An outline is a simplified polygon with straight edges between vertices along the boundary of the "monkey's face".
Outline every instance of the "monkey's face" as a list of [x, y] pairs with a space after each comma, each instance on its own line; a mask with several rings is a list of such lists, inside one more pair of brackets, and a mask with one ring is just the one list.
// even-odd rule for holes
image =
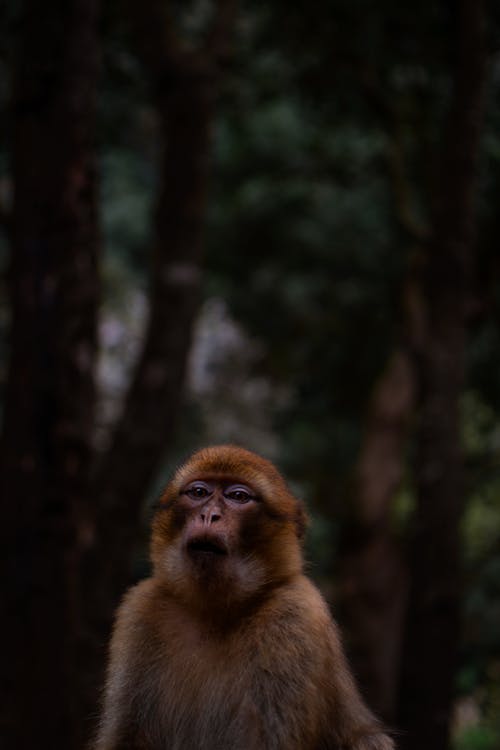
[[301, 554], [298, 536], [299, 523], [304, 517], [301, 506], [289, 492], [282, 478], [273, 466], [254, 454], [231, 446], [203, 450], [179, 470], [165, 492], [153, 523], [152, 556], [156, 571], [174, 592], [184, 597], [199, 599], [201, 590], [206, 598], [244, 599], [271, 583], [277, 582], [301, 567]]
[[244, 539], [243, 529], [257, 513], [255, 506], [259, 499], [253, 489], [237, 479], [233, 481], [229, 478], [214, 478], [206, 477], [191, 481], [182, 489], [176, 508], [176, 514], [182, 528], [181, 539], [187, 557], [198, 571], [210, 571], [213, 566], [220, 566], [228, 558], [242, 553], [242, 543]]
[[164, 573], [168, 583], [177, 591], [190, 594], [201, 588], [207, 596], [238, 594], [238, 598], [244, 597], [263, 585], [266, 577], [265, 567], [256, 550], [263, 545], [262, 531], [264, 510], [261, 499], [253, 487], [234, 476], [203, 475], [192, 479], [181, 487], [177, 495], [165, 509], [163, 517], [161, 509], [155, 520], [153, 538], [153, 556], [157, 567]]

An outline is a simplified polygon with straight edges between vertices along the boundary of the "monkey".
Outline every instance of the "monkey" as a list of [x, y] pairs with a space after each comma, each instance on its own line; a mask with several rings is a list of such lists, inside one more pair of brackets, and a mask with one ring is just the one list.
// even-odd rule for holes
[[233, 444], [200, 449], [178, 469], [162, 494], [152, 521], [151, 545], [152, 575], [128, 591], [119, 607], [112, 635], [102, 717], [93, 750], [394, 750], [393, 741], [363, 702], [346, 660], [338, 629], [321, 594], [303, 571], [302, 541], [308, 517], [302, 502], [295, 498], [278, 469], [266, 459]]

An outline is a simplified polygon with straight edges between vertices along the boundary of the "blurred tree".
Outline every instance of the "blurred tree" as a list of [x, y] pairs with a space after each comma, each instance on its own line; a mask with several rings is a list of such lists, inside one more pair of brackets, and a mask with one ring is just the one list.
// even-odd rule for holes
[[453, 88], [433, 197], [433, 220], [431, 234], [421, 268], [421, 328], [414, 340], [419, 388], [419, 409], [417, 431], [416, 479], [417, 499], [411, 562], [411, 583], [405, 643], [402, 659], [402, 681], [400, 699], [400, 721], [405, 734], [401, 744], [407, 749], [449, 747], [450, 717], [453, 700], [460, 632], [460, 605], [462, 588], [460, 527], [465, 499], [460, 420], [460, 399], [464, 387], [467, 310], [471, 292], [470, 277], [474, 262], [476, 199], [476, 178], [479, 142], [482, 125], [485, 75], [484, 7], [478, 0], [461, 0], [456, 6], [456, 42]]
[[92, 446], [96, 337], [98, 226], [97, 219], [94, 140], [95, 94], [98, 67], [97, 2], [84, 0], [46, 4], [37, 0], [27, 0], [23, 7], [12, 104], [12, 177], [15, 188], [12, 214], [10, 220], [11, 259], [9, 282], [12, 321], [10, 362], [6, 387], [0, 480], [3, 509], [1, 545], [5, 579], [4, 601], [2, 739], [6, 747], [79, 747], [78, 707], [75, 692], [74, 644], [79, 613], [76, 596], [78, 539], [75, 521], [86, 502]]
[[12, 175], [14, 194], [11, 228], [11, 348], [2, 439], [1, 495], [8, 500], [1, 540], [9, 589], [6, 598], [5, 702], [2, 708], [2, 739], [11, 747], [81, 747], [87, 728], [84, 723], [95, 711], [104, 660], [103, 648], [117, 601], [128, 581], [144, 496], [172, 439], [178, 413], [192, 323], [197, 309], [204, 213], [216, 74], [224, 60], [233, 17], [233, 3], [222, 0], [207, 23], [208, 29], [196, 49], [176, 37], [166, 3], [144, 3], [134, 14], [138, 44], [152, 83], [163, 149], [154, 231], [148, 328], [126, 402], [109, 449], [91, 469], [96, 457], [93, 451], [99, 236], [95, 173], [95, 102], [98, 66], [98, 2], [54, 3], [48, 9], [36, 0], [26, 0], [21, 10], [20, 44], [14, 68]]
[[402, 348], [392, 356], [374, 389], [365, 424], [365, 432], [353, 480], [352, 495], [346, 509], [339, 549], [337, 606], [339, 614], [348, 634], [351, 657], [357, 675], [369, 702], [386, 721], [394, 723], [398, 686], [398, 675], [403, 623], [407, 593], [407, 573], [403, 560], [402, 550], [393, 529], [393, 502], [404, 477], [408, 431], [415, 404], [415, 374], [409, 351]]
[[[141, 351], [121, 415], [113, 432], [110, 447], [99, 460], [92, 482], [90, 522], [93, 528], [82, 567], [83, 599], [87, 620], [88, 652], [83, 648], [83, 660], [91, 680], [88, 694], [92, 700], [95, 677], [102, 665], [102, 634], [107, 631], [118, 599], [130, 579], [131, 562], [136, 546], [144, 499], [167, 452], [171, 448], [179, 415], [192, 327], [199, 303], [201, 278], [202, 242], [211, 145], [210, 135], [214, 113], [213, 107], [219, 69], [226, 57], [234, 16], [233, 2], [223, 1], [216, 5], [207, 34], [195, 48], [180, 38], [174, 29], [168, 4], [152, 1], [140, 6], [130, 4], [130, 18], [134, 28], [134, 37], [152, 89], [163, 150], [160, 159], [160, 180], [153, 222], [152, 254], [149, 273], [149, 316]], [[88, 666], [93, 655], [94, 669]]]

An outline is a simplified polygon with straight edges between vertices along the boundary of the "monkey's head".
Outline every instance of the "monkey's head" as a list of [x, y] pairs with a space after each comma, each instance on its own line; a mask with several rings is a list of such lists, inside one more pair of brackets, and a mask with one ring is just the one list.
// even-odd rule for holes
[[235, 446], [213, 446], [199, 451], [178, 469], [162, 496], [159, 508], [153, 521], [151, 550], [155, 576], [160, 578], [174, 594], [185, 600], [199, 601], [201, 591], [206, 599], [231, 601], [246, 599], [297, 574], [302, 568], [301, 542], [306, 524], [306, 515], [302, 504], [292, 495], [280, 473], [270, 462], [251, 452]]

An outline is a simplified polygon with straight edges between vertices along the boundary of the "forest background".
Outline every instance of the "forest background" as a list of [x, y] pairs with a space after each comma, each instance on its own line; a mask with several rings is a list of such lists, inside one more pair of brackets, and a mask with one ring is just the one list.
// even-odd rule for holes
[[492, 750], [500, 746], [500, 300], [498, 239], [500, 180], [500, 5], [480, 0], [433, 0], [416, 5], [389, 0], [319, 0], [314, 3], [144, 0], [140, 3], [96, 0], [8, 0], [0, 9], [0, 104], [3, 122], [0, 149], [0, 380], [3, 407], [0, 470], [2, 575], [2, 746], [19, 749], [81, 750], [94, 727], [112, 612], [128, 584], [147, 574], [147, 529], [152, 506], [175, 464], [197, 446], [231, 440], [276, 460], [313, 515], [307, 546], [310, 573], [322, 587], [345, 631], [346, 647], [369, 704], [398, 732], [398, 747], [408, 750]]

